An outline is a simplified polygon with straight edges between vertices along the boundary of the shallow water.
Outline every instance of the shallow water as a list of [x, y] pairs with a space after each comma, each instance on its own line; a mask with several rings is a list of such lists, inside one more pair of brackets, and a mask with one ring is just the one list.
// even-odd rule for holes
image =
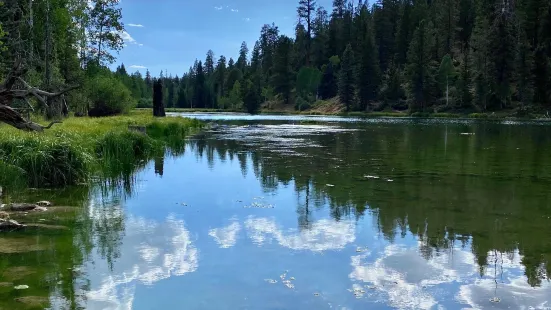
[[[49, 297], [36, 308], [67, 309], [457, 309], [549, 309], [551, 305], [551, 127], [538, 123], [377, 119], [289, 116], [263, 116], [195, 114], [191, 116], [221, 124], [190, 140], [183, 155], [156, 158], [131, 178], [110, 186], [27, 193], [27, 200], [51, 199], [59, 205], [76, 206], [72, 217], [57, 216], [44, 222], [68, 226], [70, 230], [48, 230], [0, 235], [0, 242], [21, 245], [0, 250], [0, 309], [32, 309], [21, 297], [30, 296]], [[28, 290], [13, 290], [13, 285], [28, 284]]]

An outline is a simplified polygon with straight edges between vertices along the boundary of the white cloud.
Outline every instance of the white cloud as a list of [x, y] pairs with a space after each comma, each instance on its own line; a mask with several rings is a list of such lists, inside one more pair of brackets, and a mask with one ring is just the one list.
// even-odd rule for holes
[[229, 10], [232, 12], [239, 12], [239, 10], [237, 9], [233, 9], [233, 8]]
[[229, 248], [235, 245], [237, 240], [237, 236], [240, 230], [241, 230], [241, 226], [238, 222], [234, 220], [231, 224], [225, 227], [212, 229], [209, 231], [209, 235], [214, 238], [215, 241], [219, 244], [221, 248]]
[[247, 22], [251, 21], [250, 20], [250, 18], [249, 19], [248, 17], [243, 19]]
[[137, 45], [140, 46], [140, 47], [144, 45], [141, 43]]
[[221, 6], [215, 6], [214, 9], [218, 10], [222, 10], [224, 8]]
[[136, 40], [127, 32], [125, 31], [121, 31], [120, 34], [121, 38], [126, 42], [133, 44], [137, 44]]
[[270, 241], [273, 237], [281, 246], [296, 250], [308, 250], [316, 252], [331, 250], [343, 249], [348, 244], [355, 240], [355, 226], [353, 221], [346, 221], [336, 222], [332, 220], [324, 219], [312, 223], [311, 229], [299, 231], [296, 229], [289, 229], [285, 231], [278, 226], [273, 219], [263, 218], [257, 218], [251, 216], [245, 222], [248, 234], [254, 243], [261, 245]]
[[146, 66], [138, 65], [132, 65], [128, 68], [140, 69], [144, 69], [148, 68]]
[[130, 23], [126, 25], [130, 27], [136, 27], [141, 28], [145, 27], [141, 24], [136, 24]]

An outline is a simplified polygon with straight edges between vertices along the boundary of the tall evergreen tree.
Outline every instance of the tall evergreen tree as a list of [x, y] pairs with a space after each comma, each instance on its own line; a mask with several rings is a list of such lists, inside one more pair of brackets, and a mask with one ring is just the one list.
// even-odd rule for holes
[[306, 25], [306, 48], [304, 52], [305, 54], [305, 65], [310, 65], [310, 58], [312, 53], [311, 49], [311, 45], [312, 31], [314, 18], [313, 16], [316, 9], [316, 0], [299, 0], [299, 5], [297, 11], [299, 18], [299, 22], [304, 21]]
[[214, 52], [211, 50], [210, 49], [207, 53], [204, 66], [204, 70], [207, 77], [211, 77], [213, 75], [214, 71]]
[[274, 56], [274, 63], [272, 80], [272, 84], [277, 94], [281, 95], [283, 101], [288, 105], [291, 101], [291, 95], [294, 84], [294, 73], [292, 70], [292, 61], [291, 57], [293, 41], [289, 37], [282, 35], [278, 40]]
[[346, 106], [346, 110], [349, 111], [352, 106], [354, 102], [355, 96], [355, 76], [354, 57], [352, 47], [350, 44], [348, 44], [343, 54], [339, 76], [338, 85], [338, 93], [340, 102]]
[[431, 86], [433, 78], [431, 70], [431, 52], [433, 48], [433, 44], [431, 30], [432, 26], [428, 25], [423, 19], [415, 31], [408, 52], [408, 64], [409, 90], [413, 100], [410, 109], [413, 111], [423, 111], [429, 105], [431, 98]]
[[367, 26], [369, 27], [367, 31], [364, 35], [360, 49], [361, 53], [359, 56], [359, 65], [357, 68], [357, 75], [356, 82], [357, 80], [358, 99], [360, 110], [364, 110], [368, 107], [368, 103], [376, 100], [381, 82], [381, 77], [376, 46], [374, 40], [371, 26]]
[[248, 57], [249, 50], [245, 41], [243, 41], [240, 48], [239, 52], [239, 56], [237, 61], [236, 63], [236, 67], [243, 73], [245, 73], [246, 65], [247, 67]]

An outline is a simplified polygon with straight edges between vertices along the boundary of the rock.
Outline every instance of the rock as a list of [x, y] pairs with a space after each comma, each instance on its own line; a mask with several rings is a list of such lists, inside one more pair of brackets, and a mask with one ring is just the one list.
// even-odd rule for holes
[[35, 204], [25, 203], [12, 203], [8, 205], [7, 209], [12, 211], [19, 212], [26, 211], [30, 211], [35, 209], [40, 206]]
[[25, 225], [19, 224], [17, 221], [8, 219], [0, 219], [0, 231], [5, 231], [21, 229], [25, 227]]
[[22, 237], [14, 238], [2, 237], [0, 244], [0, 256], [4, 254], [11, 254], [24, 253], [38, 251], [42, 251], [47, 249], [47, 245], [42, 243], [37, 245], [36, 237], [32, 237], [20, 238]]
[[26, 296], [22, 297], [19, 297], [14, 300], [20, 303], [23, 303], [31, 307], [43, 308], [48, 306], [50, 303], [50, 301], [48, 297], [36, 296]]
[[36, 202], [36, 206], [37, 205], [41, 207], [48, 207], [53, 206], [53, 203], [49, 201], [38, 201], [40, 202]]

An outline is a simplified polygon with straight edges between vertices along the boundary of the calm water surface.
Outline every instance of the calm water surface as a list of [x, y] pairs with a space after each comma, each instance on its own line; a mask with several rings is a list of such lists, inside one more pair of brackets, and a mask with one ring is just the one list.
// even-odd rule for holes
[[[51, 199], [59, 205], [77, 206], [55, 219], [57, 225], [67, 225], [70, 229], [0, 235], [0, 291], [0, 309], [72, 309], [467, 309], [551, 309], [551, 127], [540, 123], [446, 121], [287, 116], [264, 116], [193, 114], [187, 115], [221, 124], [189, 140], [184, 155], [159, 157], [120, 182], [89, 188], [27, 193], [27, 199]], [[12, 285], [29, 284], [29, 290], [13, 291]], [[34, 295], [39, 303], [25, 299]]]

